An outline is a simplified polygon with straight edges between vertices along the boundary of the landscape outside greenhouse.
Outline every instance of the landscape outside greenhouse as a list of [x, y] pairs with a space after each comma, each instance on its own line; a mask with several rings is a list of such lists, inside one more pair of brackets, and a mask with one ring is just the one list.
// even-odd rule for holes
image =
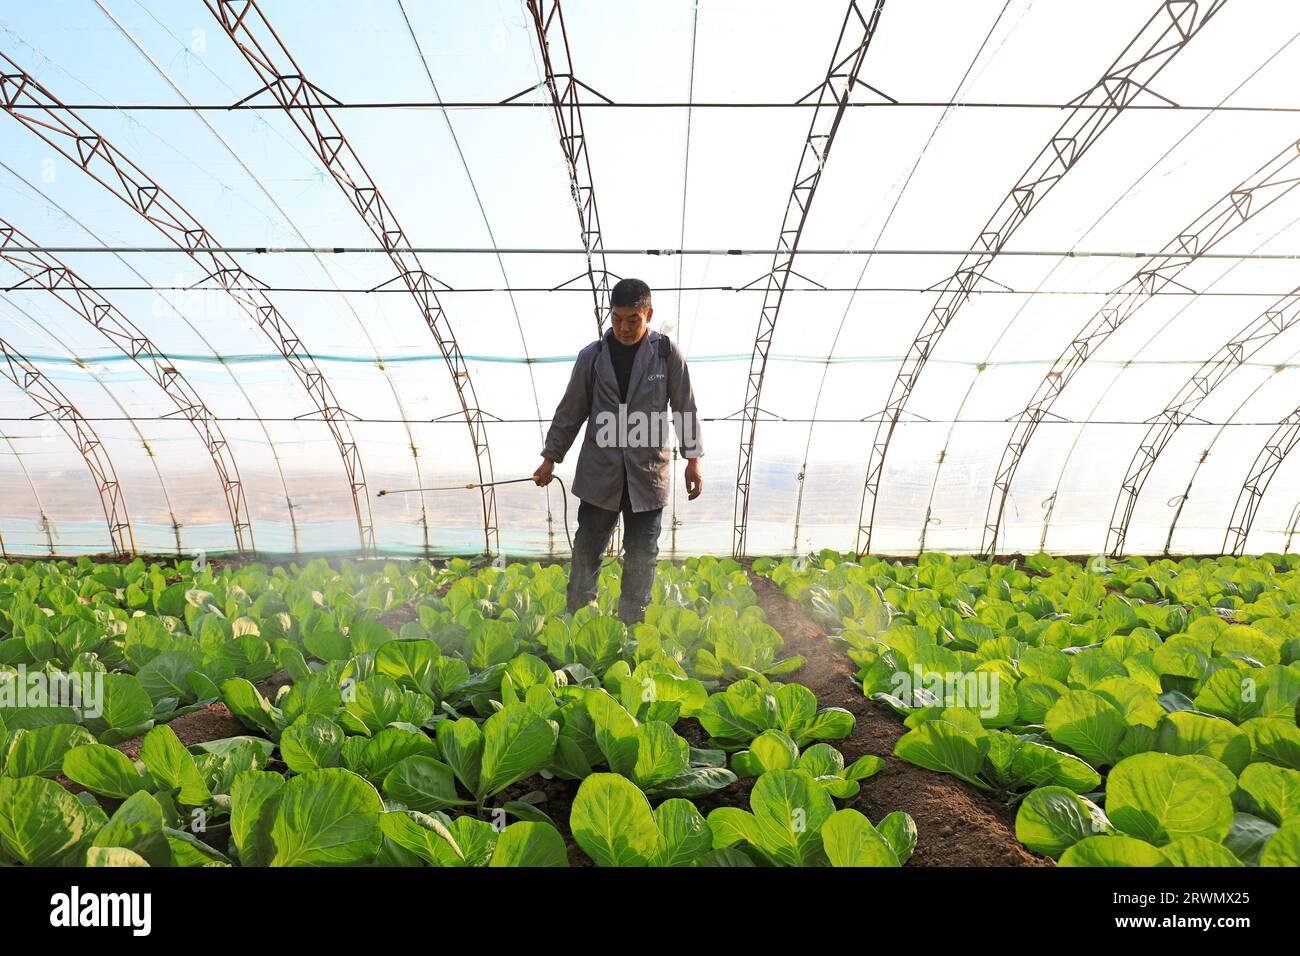
[[[12, 925], [170, 938], [195, 894], [347, 890], [362, 910], [464, 868], [561, 869], [558, 892], [626, 894], [672, 872], [672, 891], [732, 889], [857, 906], [866, 892], [902, 912], [936, 896], [978, 920], [998, 898], [1047, 915], [1070, 895], [1078, 930], [1175, 929], [1221, 934], [1279, 924], [1287, 869], [1300, 859], [1300, 360], [1300, 138], [1300, 6], [1280, 0], [479, 1], [69, 0], [55, 4], [0, 2], [0, 855]], [[317, 885], [305, 870], [362, 867], [379, 878]], [[626, 882], [592, 879], [600, 867], [640, 870]]]

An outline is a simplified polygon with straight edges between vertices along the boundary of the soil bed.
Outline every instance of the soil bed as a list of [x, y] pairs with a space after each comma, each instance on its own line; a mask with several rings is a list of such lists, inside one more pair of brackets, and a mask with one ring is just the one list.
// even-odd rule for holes
[[[252, 734], [242, 722], [231, 713], [224, 703], [218, 701], [198, 710], [177, 717], [166, 724], [174, 731], [184, 747], [188, 748], [197, 744], [232, 737]], [[143, 739], [142, 735], [118, 743], [113, 746], [133, 760], [138, 760]]]
[[[803, 655], [808, 663], [791, 677], [816, 693], [819, 707], [836, 706], [849, 710], [857, 717], [853, 733], [845, 740], [831, 742], [844, 753], [846, 764], [867, 753], [883, 757], [887, 764], [878, 774], [862, 782], [861, 794], [846, 804], [862, 812], [875, 822], [894, 810], [906, 811], [916, 822], [919, 840], [908, 866], [1050, 866], [1052, 862], [1025, 849], [1014, 836], [1014, 809], [954, 778], [912, 765], [893, 755], [894, 743], [906, 730], [898, 719], [866, 698], [852, 682], [853, 663], [829, 643], [826, 634], [805, 611], [768, 578], [751, 573], [751, 582], [768, 623], [784, 635], [787, 653]], [[732, 786], [724, 797], [729, 802], [736, 788]]]

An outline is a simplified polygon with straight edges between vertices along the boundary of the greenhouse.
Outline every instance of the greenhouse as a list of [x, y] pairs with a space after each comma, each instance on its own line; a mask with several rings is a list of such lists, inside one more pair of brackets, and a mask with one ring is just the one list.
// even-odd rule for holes
[[[1222, 867], [1259, 872], [1300, 862], [1300, 350], [1300, 103], [1300, 6], [1280, 0], [690, 0], [658, 2], [376, 0], [74, 0], [0, 8], [0, 864], [27, 867], [730, 867]], [[52, 926], [98, 925], [94, 898], [53, 901]]]

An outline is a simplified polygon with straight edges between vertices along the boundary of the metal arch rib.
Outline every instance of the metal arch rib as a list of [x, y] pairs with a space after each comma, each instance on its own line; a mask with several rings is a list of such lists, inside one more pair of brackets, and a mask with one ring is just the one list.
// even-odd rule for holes
[[[229, 253], [218, 251], [211, 233], [155, 181], [8, 57], [0, 53], [7, 68], [0, 76], [0, 107], [141, 215], [207, 272], [273, 341], [307, 391], [337, 445], [348, 477], [362, 551], [374, 552], [374, 532], [362, 461], [345, 411], [339, 405], [324, 373], [311, 358], [300, 355], [302, 342], [254, 277], [247, 273]], [[34, 106], [48, 118], [41, 121], [27, 111]]]
[[[482, 503], [485, 549], [490, 554], [499, 550], [496, 497], [485, 418], [477, 399], [467, 364], [436, 291], [434, 277], [425, 270], [394, 213], [330, 114], [326, 97], [308, 81], [254, 0], [204, 0], [206, 6], [263, 82], [263, 89], [275, 99], [337, 182], [354, 208], [382, 245], [417, 304], [449, 369], [472, 441]], [[266, 43], [261, 42], [250, 23], [253, 13], [264, 29]], [[276, 64], [277, 51], [288, 72]]]
[[1129, 465], [1117, 496], [1107, 536], [1106, 549], [1109, 555], [1118, 556], [1122, 553], [1134, 510], [1146, 481], [1160, 456], [1181, 426], [1190, 418], [1213, 391], [1260, 350], [1283, 332], [1300, 322], [1300, 287], [1271, 305], [1203, 363], [1150, 425]]
[[[1113, 292], [1052, 365], [1019, 415], [999, 463], [989, 501], [981, 547], [982, 554], [995, 553], [1010, 490], [1026, 449], [1037, 428], [1071, 380], [1096, 350], [1153, 296], [1176, 280], [1177, 276], [1234, 231], [1300, 184], [1300, 140], [1282, 150], [1243, 182], [1229, 191], [1166, 244], [1160, 254], [1146, 260], [1133, 276]], [[1175, 411], [1175, 419], [1179, 425], [1187, 416]], [[1123, 541], [1107, 543], [1118, 551]], [[1134, 503], [1138, 488], [1130, 484]]]
[[[166, 478], [160, 465], [160, 458], [142, 429], [140, 418], [132, 415], [117, 393], [105, 380], [101, 370], [86, 362], [78, 355], [75, 348], [58, 334], [58, 323], [52, 326], [12, 299], [5, 304], [20, 314], [58, 348], [66, 350], [68, 359], [81, 368], [104, 392], [108, 399], [117, 409], [125, 423], [134, 433], [159, 484], [159, 489], [169, 520], [169, 525], [175, 537], [176, 552], [181, 553], [181, 533], [182, 525], [178, 519]], [[86, 418], [87, 422], [94, 422], [97, 418], [93, 415]], [[50, 356], [54, 361], [58, 361], [57, 356]], [[33, 361], [28, 354], [28, 361]]]
[[248, 508], [235, 459], [215, 416], [190, 383], [152, 340], [93, 287], [59, 260], [48, 253], [15, 253], [8, 250], [16, 239], [29, 245], [36, 244], [10, 223], [0, 217], [0, 256], [30, 279], [19, 286], [31, 285], [51, 293], [80, 316], [130, 358], [164, 391], [194, 428], [211, 456], [227, 505], [238, 550], [244, 552], [254, 547]]
[[1223, 553], [1241, 556], [1244, 552], [1250, 531], [1264, 496], [1274, 476], [1292, 450], [1300, 443], [1300, 406], [1278, 424], [1257, 455], [1239, 493], [1224, 539]]
[[753, 453], [763, 383], [773, 335], [803, 229], [837, 131], [872, 40], [875, 35], [885, 0], [876, 0], [870, 14], [865, 16], [857, 0], [850, 0], [825, 79], [804, 98], [817, 100], [788, 201], [766, 285], [747, 376], [745, 399], [740, 415], [741, 429], [733, 518], [733, 556], [745, 555], [747, 546], [747, 529]]
[[[569, 172], [571, 193], [576, 209], [587, 265], [587, 274], [593, 297], [598, 337], [604, 333], [604, 319], [609, 307], [610, 284], [580, 102], [581, 81], [576, 80], [560, 2], [554, 0], [528, 0], [527, 5], [531, 14], [546, 75], [545, 79], [558, 129], [560, 142]], [[564, 68], [557, 73], [556, 61]]]
[[956, 271], [949, 277], [901, 363], [878, 423], [869, 453], [855, 551], [860, 554], [870, 551], [882, 477], [892, 438], [929, 355], [1019, 226], [1132, 102], [1228, 1], [1214, 0], [1199, 6], [1194, 0], [1165, 0], [1096, 83], [1075, 100], [1076, 105], [994, 212]]
[[[171, 315], [191, 329], [202, 343], [207, 345], [229, 378], [235, 389], [246, 402], [264, 438], [283, 493], [286, 508], [285, 513], [290, 527], [293, 550], [299, 550], [300, 534], [294, 506], [288, 490], [281, 456], [263, 418], [258, 412], [256, 404], [234, 371], [234, 367], [226, 361], [202, 330], [193, 323], [169, 297], [161, 296], [160, 300]], [[108, 244], [88, 225], [37, 185], [0, 160], [0, 169], [4, 169], [39, 196], [50, 208], [58, 211], [102, 247], [108, 248]], [[120, 253], [114, 252], [114, 256], [124, 268], [148, 286], [144, 275]], [[146, 290], [160, 293], [169, 290], [153, 287]], [[170, 291], [188, 290], [189, 287], [179, 287]], [[55, 551], [51, 542], [51, 555]]]
[[0, 367], [0, 374], [24, 391], [43, 410], [39, 416], [53, 420], [75, 445], [85, 462], [98, 491], [108, 529], [113, 552], [117, 556], [130, 556], [135, 549], [132, 529], [118, 478], [106, 448], [93, 427], [55, 384], [4, 339], [0, 337], [0, 349], [4, 362]]
[[[200, 111], [196, 116], [241, 168], [283, 218], [286, 223], [305, 245], [309, 244], [306, 237], [293, 218], [254, 170], [220, 131]], [[96, 4], [121, 35], [132, 45], [184, 103], [192, 105], [192, 101], [166, 70], [148, 51], [135, 35], [99, 0], [95, 0]], [[392, 393], [408, 440], [418, 486], [426, 485], [421, 475], [421, 466], [418, 447], [399, 392], [386, 365], [375, 348], [375, 357], [382, 374]], [[426, 554], [430, 546], [428, 512], [425, 493], [418, 494], [421, 527]], [[343, 295], [340, 300], [354, 319], [364, 339], [374, 347], [366, 326], [348, 298]], [[342, 292], [320, 252], [312, 255], [321, 267], [322, 272], [336, 293]], [[299, 547], [295, 510], [286, 488], [285, 493], [288, 517], [293, 528], [294, 551]], [[235, 90], [210, 69], [209, 73], [233, 94]], [[288, 140], [281, 136], [287, 145]]]

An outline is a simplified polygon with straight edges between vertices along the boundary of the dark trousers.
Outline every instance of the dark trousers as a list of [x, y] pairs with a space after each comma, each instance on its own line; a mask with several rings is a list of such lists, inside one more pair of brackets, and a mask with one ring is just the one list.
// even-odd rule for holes
[[[623, 569], [618, 615], [628, 625], [640, 622], [650, 601], [661, 528], [662, 508], [650, 511], [634, 512], [625, 494], [622, 504], [625, 558]], [[601, 562], [619, 515], [619, 511], [610, 511], [582, 501], [578, 510], [578, 526], [573, 545], [573, 555], [567, 594], [568, 609], [571, 613], [596, 598]]]

